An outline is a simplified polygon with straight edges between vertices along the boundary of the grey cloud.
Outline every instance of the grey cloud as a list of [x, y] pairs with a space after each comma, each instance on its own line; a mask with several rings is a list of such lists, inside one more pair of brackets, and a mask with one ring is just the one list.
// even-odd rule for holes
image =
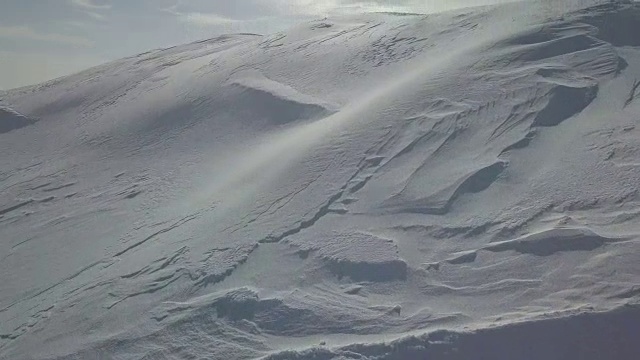
[[110, 9], [112, 5], [111, 5], [110, 1], [106, 0], [71, 0], [71, 4], [78, 7], [90, 10], [105, 10]]

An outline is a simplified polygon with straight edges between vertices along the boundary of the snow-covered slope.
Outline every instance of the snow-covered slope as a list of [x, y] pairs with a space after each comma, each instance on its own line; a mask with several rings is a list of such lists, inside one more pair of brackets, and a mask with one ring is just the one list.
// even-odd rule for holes
[[640, 359], [640, 307], [640, 125], [640, 6], [629, 3], [560, 11], [541, 5], [512, 4], [431, 15], [375, 14], [315, 21], [272, 36], [239, 34], [142, 54], [51, 82], [0, 94], [0, 358], [7, 359], [562, 359]]

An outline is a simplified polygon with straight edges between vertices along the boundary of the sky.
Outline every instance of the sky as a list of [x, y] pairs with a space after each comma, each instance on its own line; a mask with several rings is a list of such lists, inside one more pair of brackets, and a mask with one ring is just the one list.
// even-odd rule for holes
[[501, 2], [507, 0], [0, 0], [0, 89], [8, 89], [41, 82], [106, 62], [152, 49], [171, 46], [212, 37], [224, 33], [245, 32], [267, 34], [283, 30], [299, 22], [333, 15], [377, 11], [395, 11], [429, 13], [455, 8]]

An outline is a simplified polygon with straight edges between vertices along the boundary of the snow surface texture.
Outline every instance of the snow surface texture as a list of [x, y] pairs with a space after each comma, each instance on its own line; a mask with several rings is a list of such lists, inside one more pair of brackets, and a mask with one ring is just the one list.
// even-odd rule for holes
[[0, 93], [0, 359], [565, 359], [640, 359], [640, 193], [640, 5], [618, 3], [557, 12], [529, 3], [470, 9], [434, 15], [374, 14], [312, 22], [273, 36], [231, 35], [169, 49], [153, 51], [40, 85]]

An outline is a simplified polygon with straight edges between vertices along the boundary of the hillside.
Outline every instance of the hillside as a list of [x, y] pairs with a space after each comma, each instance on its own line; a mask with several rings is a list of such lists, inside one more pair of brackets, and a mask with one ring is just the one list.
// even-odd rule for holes
[[428, 15], [384, 13], [322, 19], [274, 35], [235, 34], [133, 56], [43, 84], [0, 93], [0, 359], [8, 359], [466, 359], [640, 359], [640, 193], [640, 4], [620, 2], [589, 7], [555, 10], [542, 5], [509, 4]]

